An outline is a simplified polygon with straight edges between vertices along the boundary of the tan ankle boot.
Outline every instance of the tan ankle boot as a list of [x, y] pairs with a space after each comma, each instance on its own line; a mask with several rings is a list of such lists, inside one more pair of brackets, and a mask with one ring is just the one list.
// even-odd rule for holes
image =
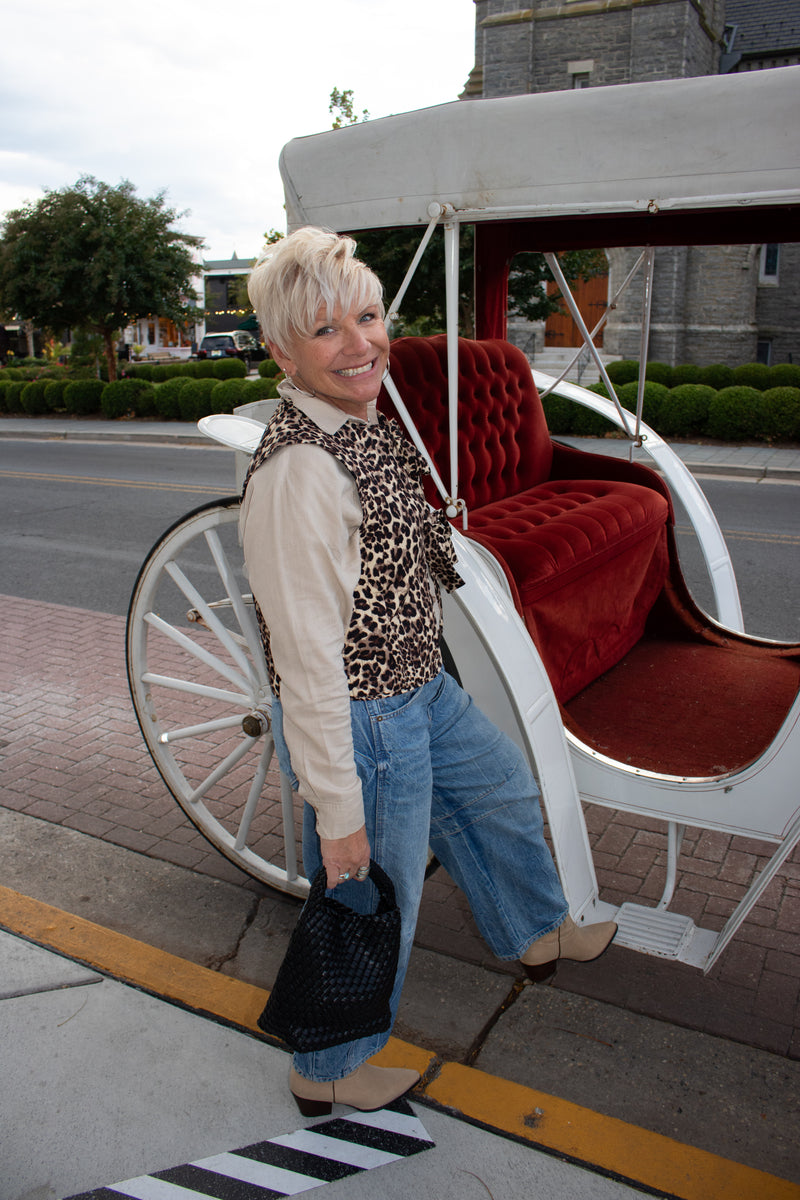
[[541, 982], [554, 974], [559, 959], [587, 962], [598, 958], [609, 946], [617, 931], [616, 923], [608, 921], [578, 927], [569, 915], [558, 928], [534, 941], [522, 957], [521, 962], [529, 977], [535, 982]]
[[342, 1104], [367, 1112], [381, 1109], [413, 1088], [421, 1077], [416, 1070], [401, 1068], [382, 1068], [366, 1063], [348, 1076], [332, 1082], [317, 1082], [308, 1080], [299, 1075], [292, 1066], [289, 1078], [290, 1090], [302, 1114], [308, 1117], [330, 1114], [333, 1103]]

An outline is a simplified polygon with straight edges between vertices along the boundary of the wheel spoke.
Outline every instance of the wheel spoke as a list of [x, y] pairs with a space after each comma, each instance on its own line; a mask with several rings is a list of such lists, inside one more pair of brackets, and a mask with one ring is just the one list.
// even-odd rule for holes
[[230, 771], [244, 756], [251, 748], [253, 744], [253, 739], [248, 738], [241, 742], [218, 765], [188, 797], [190, 803], [195, 803], [204, 797], [212, 787]]
[[195, 695], [228, 703], [234, 703], [248, 709], [252, 706], [251, 698], [246, 694], [232, 692], [187, 680], [161, 675], [147, 671], [140, 677], [143, 683], [152, 684]]
[[209, 652], [180, 630], [160, 617], [155, 613], [149, 612], [144, 615], [144, 620], [178, 645], [233, 683], [246, 691], [250, 689], [250, 680], [239, 673], [217, 656]]
[[287, 878], [291, 881], [297, 879], [298, 871], [294, 824], [294, 794], [288, 778], [285, 774], [281, 773], [280, 785], [283, 829], [285, 848], [285, 857]]
[[241, 648], [230, 635], [229, 632], [181, 569], [175, 562], [168, 562], [164, 568], [183, 593], [201, 613], [206, 623], [229, 653], [235, 662], [252, 683], [256, 683], [253, 665]]
[[250, 653], [259, 684], [263, 685], [268, 683], [263, 647], [259, 631], [252, 614], [247, 608], [216, 530], [208, 530], [205, 535], [211, 553]]
[[166, 744], [183, 739], [200, 736], [208, 733], [241, 726], [242, 719], [240, 715], [230, 716], [162, 733], [159, 737], [159, 743]]
[[241, 850], [246, 846], [251, 826], [266, 778], [268, 768], [272, 758], [273, 744], [271, 737], [267, 737], [259, 759], [259, 763], [252, 782], [236, 836], [234, 845], [237, 850]]

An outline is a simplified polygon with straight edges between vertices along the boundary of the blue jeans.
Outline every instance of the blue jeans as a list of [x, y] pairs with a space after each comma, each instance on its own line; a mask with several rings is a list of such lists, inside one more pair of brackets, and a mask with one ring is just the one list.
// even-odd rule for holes
[[[544, 836], [538, 789], [521, 751], [485, 717], [452, 677], [442, 671], [431, 683], [397, 696], [350, 702], [355, 758], [363, 790], [366, 826], [372, 854], [392, 879], [402, 917], [401, 951], [391, 1006], [394, 1021], [410, 956], [424, 881], [428, 845], [466, 896], [480, 932], [498, 959], [517, 960], [533, 941], [559, 926], [569, 910]], [[294, 1068], [307, 1079], [327, 1082], [349, 1075], [384, 1046], [390, 1035], [388, 1031], [320, 1051], [294, 1055]], [[306, 803], [303, 846], [305, 872], [310, 879], [322, 865], [313, 809]], [[357, 911], [374, 911], [374, 885], [350, 881], [335, 888], [336, 897]], [[283, 735], [280, 703], [273, 705], [273, 734], [280, 767], [297, 787]]]

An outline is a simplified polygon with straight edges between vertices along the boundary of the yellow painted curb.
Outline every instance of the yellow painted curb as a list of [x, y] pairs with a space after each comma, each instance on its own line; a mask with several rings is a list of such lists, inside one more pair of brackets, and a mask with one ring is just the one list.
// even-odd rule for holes
[[[446, 1063], [423, 1088], [423, 1096], [453, 1114], [619, 1178], [683, 1200], [800, 1200], [800, 1186], [560, 1099], [459, 1064]], [[0, 886], [0, 927], [88, 965], [109, 976], [197, 1012], [258, 1033], [256, 1021], [266, 1001], [268, 991], [234, 979]], [[393, 1037], [375, 1059], [380, 1065], [413, 1067], [423, 1075], [437, 1065], [431, 1052]]]
[[800, 1200], [800, 1187], [789, 1182], [572, 1103], [458, 1064], [448, 1063], [426, 1088], [425, 1095], [445, 1108], [457, 1110], [463, 1117], [503, 1131], [562, 1156], [618, 1177], [685, 1200]]
[[[256, 1023], [269, 995], [268, 990], [226, 976], [49, 905], [0, 886], [0, 926], [45, 947], [80, 961], [116, 979], [202, 1014], [206, 1014], [261, 1035]], [[407, 1066], [425, 1074], [435, 1057], [430, 1053], [397, 1038], [392, 1038], [375, 1060], [386, 1066]]]
[[41, 945], [76, 959], [117, 979], [201, 1012], [209, 1013], [248, 1029], [257, 1029], [256, 1020], [266, 1002], [267, 992], [185, 960], [89, 921], [0, 886], [0, 922], [4, 927]]

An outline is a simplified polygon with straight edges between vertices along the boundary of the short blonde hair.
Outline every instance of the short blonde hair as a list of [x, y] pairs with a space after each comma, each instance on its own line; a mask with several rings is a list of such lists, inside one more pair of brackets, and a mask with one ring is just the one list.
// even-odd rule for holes
[[345, 313], [377, 303], [383, 316], [382, 286], [376, 275], [362, 262], [354, 257], [356, 243], [352, 238], [309, 225], [266, 247], [254, 265], [248, 280], [248, 292], [266, 341], [285, 353], [294, 339], [311, 337], [319, 309], [324, 306], [329, 321], [337, 304]]

